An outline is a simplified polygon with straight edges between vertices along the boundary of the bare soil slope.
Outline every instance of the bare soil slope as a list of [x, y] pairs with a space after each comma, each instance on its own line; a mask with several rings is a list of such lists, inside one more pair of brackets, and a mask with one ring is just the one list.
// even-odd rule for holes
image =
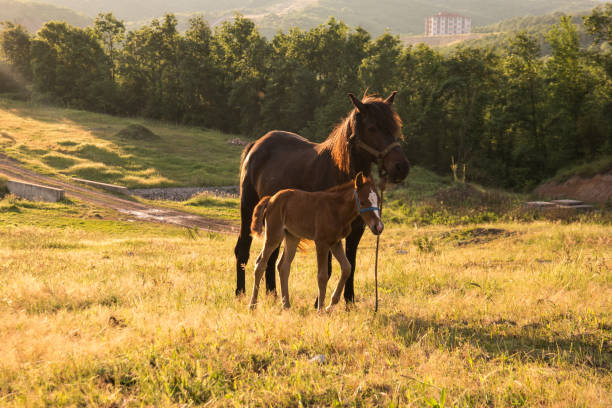
[[553, 198], [565, 198], [576, 199], [588, 202], [597, 203], [604, 203], [612, 200], [612, 171], [605, 173], [596, 175], [591, 178], [585, 178], [578, 176], [574, 176], [567, 180], [560, 183], [553, 181], [542, 184], [533, 191], [538, 197]]

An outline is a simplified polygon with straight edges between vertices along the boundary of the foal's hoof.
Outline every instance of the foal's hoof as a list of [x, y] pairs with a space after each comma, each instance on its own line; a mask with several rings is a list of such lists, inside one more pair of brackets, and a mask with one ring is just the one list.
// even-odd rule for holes
[[252, 311], [256, 309], [257, 303], [250, 303], [248, 307], [250, 308], [248, 309]]
[[326, 307], [325, 310], [326, 313], [331, 313], [333, 311], [334, 307], [334, 305], [330, 305]]

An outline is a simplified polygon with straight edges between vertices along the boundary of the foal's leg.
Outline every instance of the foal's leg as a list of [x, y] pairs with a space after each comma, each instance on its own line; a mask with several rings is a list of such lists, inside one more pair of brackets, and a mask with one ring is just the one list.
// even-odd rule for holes
[[338, 303], [346, 282], [351, 272], [351, 265], [346, 256], [342, 245], [341, 241], [339, 241], [331, 247], [331, 251], [340, 264], [341, 268], [341, 275], [339, 281], [335, 290], [332, 296], [330, 304], [327, 308], [328, 311], [335, 305]]
[[288, 280], [290, 272], [290, 268], [300, 241], [300, 239], [285, 231], [285, 247], [280, 261], [278, 265], [279, 277], [280, 277], [282, 300], [284, 308], [289, 308], [290, 306], [288, 287]]
[[258, 257], [255, 264], [254, 279], [254, 283], [252, 297], [249, 305], [252, 309], [256, 307], [260, 281], [266, 268], [267, 263], [272, 253], [277, 250], [282, 240], [282, 231], [276, 231], [269, 228], [267, 223], [266, 228], [266, 235], [264, 247]]
[[[332, 253], [330, 252], [328, 256], [328, 279], [331, 277], [332, 273]], [[315, 300], [314, 307], [316, 309], [318, 309], [318, 296]]]
[[365, 226], [361, 218], [359, 217], [351, 224], [351, 232], [346, 239], [346, 256], [351, 265], [351, 271], [345, 285], [344, 297], [347, 304], [355, 301], [354, 288], [354, 276], [356, 261], [356, 252], [361, 238], [364, 232]]
[[269, 259], [267, 264], [265, 276], [266, 284], [266, 290], [268, 294], [272, 294], [276, 296], [276, 287], [275, 272], [276, 262], [278, 258], [279, 252], [279, 248], [272, 252]]
[[318, 304], [318, 311], [322, 311], [325, 300], [326, 291], [327, 283], [329, 279], [328, 268], [329, 246], [325, 244], [317, 242], [316, 245], [317, 258], [318, 270], [318, 285], [319, 289]]

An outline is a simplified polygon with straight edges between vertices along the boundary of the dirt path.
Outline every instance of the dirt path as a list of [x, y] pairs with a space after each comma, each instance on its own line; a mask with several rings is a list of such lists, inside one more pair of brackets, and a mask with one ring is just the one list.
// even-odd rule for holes
[[129, 215], [140, 220], [177, 225], [191, 228], [196, 227], [200, 229], [219, 232], [234, 233], [238, 232], [238, 227], [224, 220], [212, 219], [176, 210], [155, 207], [121, 198], [116, 196], [66, 182], [49, 176], [44, 176], [24, 168], [16, 161], [0, 154], [0, 173], [12, 179], [64, 189], [68, 197], [72, 197], [101, 207], [110, 208]]

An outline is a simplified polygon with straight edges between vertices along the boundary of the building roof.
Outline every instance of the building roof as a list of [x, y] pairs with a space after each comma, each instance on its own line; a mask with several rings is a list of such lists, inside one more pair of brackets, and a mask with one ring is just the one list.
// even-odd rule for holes
[[454, 17], [471, 18], [469, 17], [458, 14], [451, 13], [445, 12], [439, 12], [439, 13], [432, 17], [440, 16], [443, 17]]

